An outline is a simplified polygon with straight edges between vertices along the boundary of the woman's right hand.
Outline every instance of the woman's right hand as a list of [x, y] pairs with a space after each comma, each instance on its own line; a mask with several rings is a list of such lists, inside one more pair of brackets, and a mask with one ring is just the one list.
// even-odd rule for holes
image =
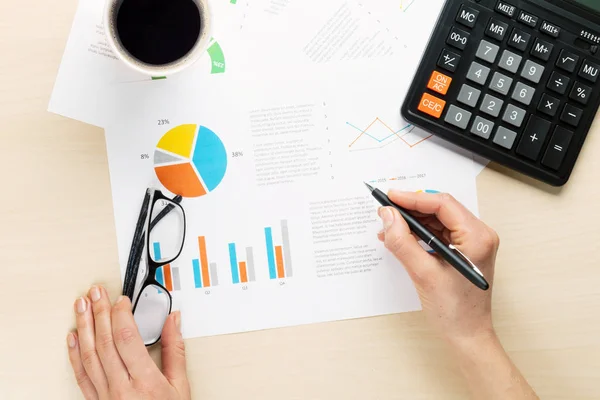
[[495, 260], [499, 245], [498, 235], [451, 196], [447, 194], [437, 194], [390, 191], [389, 196], [394, 203], [412, 212], [435, 234], [449, 244], [453, 244], [462, 252], [467, 255], [482, 272], [490, 284], [489, 291], [483, 291], [475, 286], [451, 266], [438, 256], [427, 253], [420, 245], [397, 210], [387, 207], [380, 208], [379, 214], [382, 219], [384, 228], [379, 234], [379, 238], [404, 266], [415, 284], [424, 310], [433, 326], [441, 337], [454, 344], [480, 337], [493, 335], [491, 312], [491, 287], [493, 281]]
[[495, 260], [499, 245], [498, 235], [451, 196], [446, 194], [411, 193], [392, 191], [388, 194], [392, 201], [402, 207], [413, 212], [432, 232], [467, 255], [482, 272], [490, 284], [489, 291], [483, 291], [475, 286], [441, 258], [424, 251], [397, 210], [390, 208], [381, 208], [379, 212], [385, 228], [380, 232], [379, 237], [404, 266], [415, 284], [425, 313], [438, 334], [449, 342], [455, 353], [455, 357], [474, 399], [497, 400], [531, 400], [539, 398], [503, 349], [493, 329], [491, 313], [491, 289], [493, 281]]

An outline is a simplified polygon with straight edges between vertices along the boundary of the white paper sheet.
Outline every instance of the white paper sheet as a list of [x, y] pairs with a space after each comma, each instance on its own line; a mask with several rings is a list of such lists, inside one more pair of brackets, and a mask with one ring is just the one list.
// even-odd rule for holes
[[[186, 338], [411, 311], [420, 307], [416, 292], [404, 269], [375, 238], [381, 226], [376, 214], [377, 205], [361, 183], [365, 180], [385, 189], [395, 187], [407, 190], [436, 190], [450, 192], [477, 213], [477, 199], [471, 159], [446, 149], [427, 134], [406, 127], [391, 99], [404, 92], [404, 86], [353, 82], [354, 71], [333, 69], [317, 78], [309, 73], [290, 78], [283, 74], [271, 74], [267, 85], [260, 77], [244, 75], [221, 82], [206, 80], [194, 83], [147, 82], [136, 85], [135, 90], [120, 90], [113, 106], [118, 110], [106, 133], [120, 259], [123, 274], [135, 223], [146, 187], [150, 186], [190, 195], [204, 188], [205, 195], [185, 198], [182, 204], [187, 214], [187, 241], [181, 256], [168, 268], [175, 307], [182, 311], [183, 333]], [[184, 132], [170, 130], [189, 123], [193, 140], [186, 141]], [[199, 238], [204, 242], [206, 258], [204, 263]], [[163, 270], [158, 276], [166, 285], [168, 278]], [[281, 257], [277, 257], [277, 245], [282, 247]], [[279, 258], [284, 278], [279, 278]], [[271, 228], [269, 242], [265, 228]]]
[[[168, 79], [170, 85], [177, 81], [190, 82], [216, 80], [220, 82], [229, 79], [229, 75], [240, 72], [263, 74], [271, 70], [287, 70], [291, 76], [305, 69], [305, 64], [334, 63], [351, 63], [358, 59], [393, 65], [393, 73], [388, 79], [410, 81], [442, 2], [437, 0], [433, 3], [420, 0], [404, 0], [399, 3], [380, 0], [370, 2], [339, 0], [324, 2], [313, 0], [274, 1], [270, 0], [239, 1], [235, 4], [218, 0], [211, 0], [210, 7], [213, 24], [213, 40], [206, 55], [191, 69]], [[81, 0], [76, 15], [49, 106], [50, 111], [104, 128], [110, 118], [112, 98], [121, 85], [126, 92], [138, 82], [150, 79], [130, 70], [115, 58], [105, 39], [102, 21], [104, 0]], [[486, 164], [474, 163], [473, 173], [477, 175]], [[358, 78], [364, 81], [382, 78], [368, 75]]]
[[[80, 0], [48, 108], [48, 111], [104, 128], [108, 117], [107, 113], [111, 108], [111, 100], [107, 96], [113, 86], [150, 80], [151, 78], [130, 69], [118, 59], [106, 41], [102, 20], [105, 0]], [[210, 6], [212, 21], [212, 39], [204, 56], [188, 70], [169, 78], [169, 80], [185, 80], [192, 76], [199, 75], [208, 80], [219, 78], [242, 63], [235, 60], [236, 55], [241, 56], [240, 52], [229, 51], [237, 46], [246, 8], [245, 4], [233, 5], [226, 1], [210, 0]]]

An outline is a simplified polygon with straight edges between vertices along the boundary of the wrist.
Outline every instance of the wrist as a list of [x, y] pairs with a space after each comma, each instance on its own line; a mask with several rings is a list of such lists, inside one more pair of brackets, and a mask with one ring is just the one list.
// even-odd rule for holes
[[482, 352], [499, 346], [501, 347], [499, 340], [493, 327], [489, 325], [489, 327], [482, 328], [468, 334], [457, 335], [453, 335], [446, 338], [447, 342], [453, 350], [459, 355], [464, 356], [475, 355]]

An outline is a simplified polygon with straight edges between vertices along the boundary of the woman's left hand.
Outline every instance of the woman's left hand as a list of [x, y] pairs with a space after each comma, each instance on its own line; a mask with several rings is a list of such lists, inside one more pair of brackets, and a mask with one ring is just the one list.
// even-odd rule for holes
[[77, 382], [86, 400], [147, 399], [187, 400], [191, 399], [190, 389], [187, 376], [184, 344], [180, 329], [180, 312], [174, 312], [167, 318], [162, 333], [162, 359], [163, 371], [161, 372], [148, 353], [133, 317], [130, 299], [122, 295], [113, 306], [105, 289], [94, 285], [86, 296], [77, 299], [74, 306], [76, 315], [77, 333], [70, 333], [67, 337], [69, 357]]

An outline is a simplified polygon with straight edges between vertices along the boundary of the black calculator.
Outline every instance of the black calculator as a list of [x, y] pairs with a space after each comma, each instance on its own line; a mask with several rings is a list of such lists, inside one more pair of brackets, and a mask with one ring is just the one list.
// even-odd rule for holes
[[404, 118], [411, 123], [473, 152], [552, 185], [561, 187], [568, 181], [600, 104], [600, 0], [447, 0], [441, 13], [401, 111]]

